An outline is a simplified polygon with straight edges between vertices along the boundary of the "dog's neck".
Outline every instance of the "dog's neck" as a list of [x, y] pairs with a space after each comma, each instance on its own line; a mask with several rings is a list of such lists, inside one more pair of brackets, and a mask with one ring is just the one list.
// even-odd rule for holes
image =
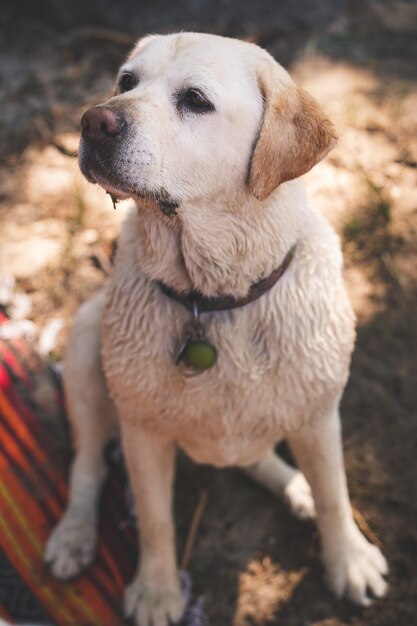
[[303, 235], [311, 219], [311, 214], [306, 204], [304, 190], [300, 181], [291, 181], [280, 186], [266, 202], [261, 203], [245, 192], [239, 197], [223, 201], [217, 198], [206, 204], [198, 202], [181, 205], [177, 217], [167, 217], [154, 207], [146, 203], [139, 205], [140, 246], [138, 251], [140, 267], [151, 279], [160, 281], [179, 292], [197, 291], [209, 297], [227, 295], [244, 297], [252, 284], [271, 274], [282, 262], [289, 250]]

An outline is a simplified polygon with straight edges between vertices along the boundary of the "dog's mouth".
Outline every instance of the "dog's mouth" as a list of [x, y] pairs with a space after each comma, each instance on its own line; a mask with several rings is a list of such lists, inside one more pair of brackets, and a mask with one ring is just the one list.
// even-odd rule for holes
[[134, 189], [131, 189], [126, 183], [119, 180], [108, 168], [102, 161], [97, 153], [91, 154], [80, 149], [80, 155], [79, 160], [80, 168], [83, 174], [89, 182], [100, 185], [105, 191], [117, 200], [126, 199], [137, 195]]
[[80, 167], [83, 174], [89, 182], [100, 185], [110, 196], [112, 200], [114, 208], [119, 200], [123, 200], [131, 198], [135, 200], [150, 200], [154, 201], [165, 215], [170, 217], [177, 215], [177, 208], [181, 205], [179, 201], [175, 199], [163, 188], [156, 191], [144, 189], [139, 189], [128, 183], [117, 178], [101, 160], [99, 155], [95, 154], [93, 159], [89, 156], [85, 155], [80, 158]]
[[100, 185], [115, 201], [123, 200], [137, 196], [137, 194], [111, 177], [96, 169], [90, 168], [87, 175], [85, 171], [82, 172], [90, 182]]

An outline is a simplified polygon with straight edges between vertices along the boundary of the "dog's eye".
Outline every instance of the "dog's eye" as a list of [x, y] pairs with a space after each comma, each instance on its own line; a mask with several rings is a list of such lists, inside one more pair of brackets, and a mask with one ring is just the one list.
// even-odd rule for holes
[[131, 90], [137, 85], [138, 81], [136, 77], [133, 74], [126, 72], [121, 75], [121, 76], [118, 83], [118, 89], [119, 93], [124, 93]]
[[180, 94], [179, 100], [178, 104], [181, 109], [186, 109], [193, 112], [198, 113], [205, 113], [214, 110], [214, 106], [198, 89], [191, 88]]

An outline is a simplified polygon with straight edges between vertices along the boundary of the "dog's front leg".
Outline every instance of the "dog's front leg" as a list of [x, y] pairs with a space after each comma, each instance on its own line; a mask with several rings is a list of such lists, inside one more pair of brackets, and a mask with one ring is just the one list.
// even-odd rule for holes
[[184, 601], [181, 593], [176, 562], [173, 519], [172, 518], [172, 495], [175, 455], [175, 444], [149, 435], [132, 423], [122, 420], [122, 434], [124, 450], [138, 517], [140, 540], [140, 551], [138, 571], [133, 581], [126, 591], [124, 604], [126, 616], [132, 618], [137, 626], [165, 626], [180, 619], [184, 610]]
[[367, 594], [368, 589], [375, 597], [384, 596], [387, 586], [383, 577], [388, 571], [386, 561], [379, 549], [367, 541], [355, 524], [348, 494], [342, 451], [339, 414], [338, 410], [334, 410], [331, 414], [324, 418], [314, 427], [307, 427], [288, 438], [291, 447], [298, 463], [311, 486], [316, 507], [318, 527], [321, 535], [323, 559], [329, 585], [337, 595], [345, 594], [353, 601], [359, 604], [366, 605], [372, 602]]

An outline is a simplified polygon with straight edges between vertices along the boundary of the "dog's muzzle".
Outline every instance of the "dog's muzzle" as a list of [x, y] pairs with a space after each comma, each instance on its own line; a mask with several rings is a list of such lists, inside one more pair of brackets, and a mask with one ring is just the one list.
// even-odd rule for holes
[[81, 118], [81, 132], [82, 138], [79, 153], [79, 162], [82, 173], [91, 182], [100, 184], [114, 198], [125, 198], [131, 196], [143, 198], [150, 197], [155, 200], [165, 215], [170, 217], [175, 215], [180, 202], [171, 197], [169, 193], [162, 187], [155, 190], [147, 189], [145, 184], [137, 188], [126, 164], [126, 152], [129, 142], [129, 137], [134, 125], [125, 115], [122, 111], [102, 104], [88, 109]]

